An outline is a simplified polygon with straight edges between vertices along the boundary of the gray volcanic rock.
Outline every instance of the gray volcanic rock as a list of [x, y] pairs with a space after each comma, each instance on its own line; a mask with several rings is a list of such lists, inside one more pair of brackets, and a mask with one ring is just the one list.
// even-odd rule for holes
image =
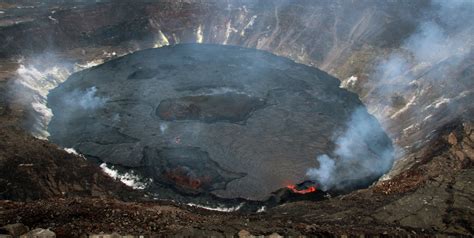
[[[96, 67], [72, 75], [67, 81], [51, 92], [48, 98], [48, 104], [55, 114], [49, 126], [52, 141], [66, 147], [72, 147], [89, 157], [141, 171], [146, 176], [152, 178], [155, 183], [171, 185], [184, 192], [194, 194], [209, 193], [226, 198], [242, 198], [260, 200], [268, 198], [271, 192], [285, 186], [306, 180], [305, 174], [308, 168], [317, 166], [316, 155], [330, 154], [334, 147], [332, 139], [343, 132], [352, 112], [363, 105], [356, 95], [340, 88], [338, 80], [321, 71], [266, 52], [232, 46], [185, 44], [140, 51], [113, 60]], [[377, 146], [391, 146], [390, 141], [381, 130], [375, 134], [382, 139]], [[368, 118], [377, 123], [368, 113]]]

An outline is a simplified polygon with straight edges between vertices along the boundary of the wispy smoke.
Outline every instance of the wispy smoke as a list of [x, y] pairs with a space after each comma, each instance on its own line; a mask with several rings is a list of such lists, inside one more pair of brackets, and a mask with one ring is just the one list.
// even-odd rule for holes
[[451, 55], [456, 49], [447, 41], [447, 37], [441, 27], [433, 22], [424, 22], [418, 27], [418, 31], [407, 39], [404, 44], [405, 48], [410, 51], [418, 62], [435, 62], [444, 58]]
[[[79, 89], [74, 89], [63, 95], [58, 95], [54, 89], [48, 96], [48, 104], [53, 110], [54, 117], [52, 118], [53, 124], [55, 120], [62, 120], [67, 121], [70, 123], [76, 123], [80, 124], [85, 122], [81, 122], [77, 121], [86, 118], [84, 117], [91, 118], [89, 117], [95, 110], [99, 110], [103, 108], [108, 100], [108, 98], [97, 95], [97, 88], [95, 86], [87, 88]], [[120, 123], [120, 115], [114, 114], [108, 118], [112, 124]], [[58, 130], [63, 132], [67, 130], [64, 124], [60, 125], [57, 125], [52, 128], [48, 128], [48, 131]], [[53, 108], [62, 108], [60, 113], [56, 112]]]
[[334, 183], [333, 179], [333, 175], [336, 167], [335, 162], [332, 158], [325, 154], [324, 154], [317, 157], [317, 160], [319, 164], [319, 168], [312, 168], [307, 171], [307, 176], [311, 177], [310, 178], [319, 182], [323, 190], [327, 190], [331, 187], [332, 187]]
[[16, 72], [16, 77], [10, 81], [9, 89], [9, 93], [13, 104], [18, 104], [27, 109], [25, 117], [26, 121], [24, 126], [36, 137], [44, 139], [48, 137], [47, 126], [52, 116], [51, 110], [46, 106], [47, 96], [50, 90], [54, 88], [65, 80], [66, 80], [73, 70], [73, 64], [59, 60], [54, 54], [46, 53], [31, 58], [27, 61], [23, 60], [19, 60], [19, 66]]
[[[420, 23], [416, 32], [406, 39], [402, 47], [410, 52], [415, 57], [415, 63], [434, 63], [457, 54], [467, 53], [473, 45], [472, 33], [474, 33], [474, 28], [467, 23], [474, 17], [474, 1], [433, 1], [433, 6], [437, 8], [433, 12], [438, 17], [436, 21], [431, 19]], [[462, 14], [464, 8], [471, 9], [470, 15]]]
[[106, 98], [101, 98], [103, 97], [96, 96], [97, 89], [96, 87], [92, 87], [85, 90], [86, 91], [77, 90], [77, 89], [66, 95], [64, 99], [64, 105], [70, 108], [88, 110], [92, 110], [100, 108], [104, 106], [107, 100]]
[[[421, 122], [430, 119], [434, 109], [439, 109], [439, 102], [446, 102], [455, 101], [448, 98], [457, 99], [469, 95], [461, 91], [466, 89], [453, 82], [452, 78], [448, 77], [469, 55], [474, 45], [474, 27], [469, 23], [474, 17], [474, 1], [451, 1], [433, 0], [431, 8], [423, 12], [424, 18], [418, 25], [415, 31], [404, 40], [399, 49], [393, 49], [392, 53], [379, 60], [374, 69], [369, 86], [374, 89], [370, 92], [366, 102], [371, 112], [379, 118], [384, 124], [385, 128], [389, 128], [398, 116], [409, 113], [409, 121], [402, 122], [410, 129], [419, 128]], [[319, 182], [324, 190], [331, 189], [342, 189], [371, 181], [387, 172], [393, 164], [393, 149], [384, 149], [380, 142], [376, 132], [377, 128], [368, 117], [356, 110], [352, 116], [346, 131], [335, 140], [336, 148], [331, 155], [318, 155], [319, 168], [311, 169], [306, 174], [311, 178]], [[398, 158], [404, 151], [397, 151]]]
[[385, 173], [391, 168], [393, 161], [393, 148], [390, 141], [387, 137], [374, 117], [367, 113], [366, 109], [361, 107], [356, 109], [352, 114], [348, 122], [346, 131], [335, 139], [335, 143], [336, 147], [331, 156], [324, 154], [317, 157], [319, 168], [312, 168], [307, 171], [307, 176], [316, 181], [320, 184], [322, 190], [334, 189], [341, 190], [349, 189], [372, 182]]
[[403, 54], [399, 53], [394, 53], [386, 59], [380, 61], [375, 71], [374, 77], [377, 77], [376, 85], [377, 89], [377, 96], [384, 96], [395, 93], [406, 88], [413, 79], [413, 76], [410, 71], [411, 66], [409, 61], [405, 58]]
[[[395, 111], [384, 108], [384, 104], [369, 103], [370, 111], [382, 120], [396, 117], [414, 105], [409, 98], [420, 97], [424, 93], [437, 93], [439, 98], [449, 93], [455, 95], [462, 92], [457, 92], [456, 84], [445, 83], [439, 82], [448, 80], [446, 75], [452, 72], [468, 57], [474, 46], [474, 26], [468, 23], [474, 18], [474, 1], [456, 0], [452, 1], [432, 0], [432, 7], [424, 12], [425, 18], [419, 23], [415, 32], [405, 39], [399, 49], [394, 49], [392, 53], [379, 61], [371, 78], [371, 85], [375, 85], [375, 89], [372, 93], [378, 98], [385, 98], [387, 103], [385, 106], [392, 107]], [[397, 104], [390, 103], [393, 98], [402, 94], [405, 98], [405, 107], [397, 108]], [[433, 68], [441, 72], [435, 73], [429, 73]], [[435, 94], [429, 97], [436, 97]], [[439, 66], [441, 62], [443, 67]]]
[[[32, 135], [38, 138], [45, 139], [49, 136], [47, 129], [49, 123], [53, 115], [51, 111], [47, 106], [47, 97], [50, 91], [62, 83], [73, 73], [77, 71], [92, 67], [102, 62], [101, 60], [88, 62], [84, 65], [76, 64], [65, 61], [52, 52], [47, 52], [28, 58], [27, 60], [21, 59], [14, 80], [11, 80], [9, 86], [9, 94], [13, 104], [22, 105], [26, 110], [26, 122], [23, 126], [32, 133]], [[103, 103], [100, 98], [94, 97], [96, 89], [92, 88], [83, 92], [75, 91], [70, 97], [65, 99], [71, 105], [78, 105], [86, 109], [93, 109]]]

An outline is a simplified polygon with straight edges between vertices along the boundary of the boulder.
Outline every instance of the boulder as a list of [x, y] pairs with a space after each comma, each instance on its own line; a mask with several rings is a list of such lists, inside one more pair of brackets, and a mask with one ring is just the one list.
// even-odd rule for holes
[[29, 228], [24, 225], [20, 223], [15, 223], [17, 224], [9, 224], [2, 227], [2, 228], [8, 232], [8, 234], [14, 237], [17, 237], [28, 232]]

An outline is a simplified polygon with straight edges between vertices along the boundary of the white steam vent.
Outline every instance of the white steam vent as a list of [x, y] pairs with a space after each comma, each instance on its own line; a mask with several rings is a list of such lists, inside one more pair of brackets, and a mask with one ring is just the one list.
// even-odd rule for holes
[[[29, 128], [33, 136], [42, 139], [47, 139], [49, 135], [47, 128], [50, 121], [53, 115], [51, 110], [47, 106], [47, 97], [50, 91], [66, 80], [72, 73], [101, 64], [104, 60], [96, 60], [88, 62], [82, 65], [64, 61], [53, 54], [48, 53], [28, 59], [29, 60], [21, 59], [19, 62], [19, 66], [16, 72], [16, 77], [10, 85], [14, 102], [23, 105], [32, 110], [30, 115], [33, 120]], [[94, 97], [96, 88], [89, 88], [81, 98], [71, 98], [68, 100], [74, 100], [76, 104], [82, 105], [85, 107], [94, 106], [98, 106], [104, 103], [103, 99]], [[79, 91], [76, 96], [81, 96]]]

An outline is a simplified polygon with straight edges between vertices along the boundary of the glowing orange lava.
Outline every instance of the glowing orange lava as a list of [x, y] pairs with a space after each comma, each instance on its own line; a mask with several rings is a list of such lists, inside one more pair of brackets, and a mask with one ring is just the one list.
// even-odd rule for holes
[[305, 194], [310, 193], [318, 191], [317, 190], [315, 186], [311, 186], [307, 188], [302, 190], [298, 190], [296, 187], [296, 185], [288, 185], [287, 188], [291, 190], [294, 193], [301, 194]]

